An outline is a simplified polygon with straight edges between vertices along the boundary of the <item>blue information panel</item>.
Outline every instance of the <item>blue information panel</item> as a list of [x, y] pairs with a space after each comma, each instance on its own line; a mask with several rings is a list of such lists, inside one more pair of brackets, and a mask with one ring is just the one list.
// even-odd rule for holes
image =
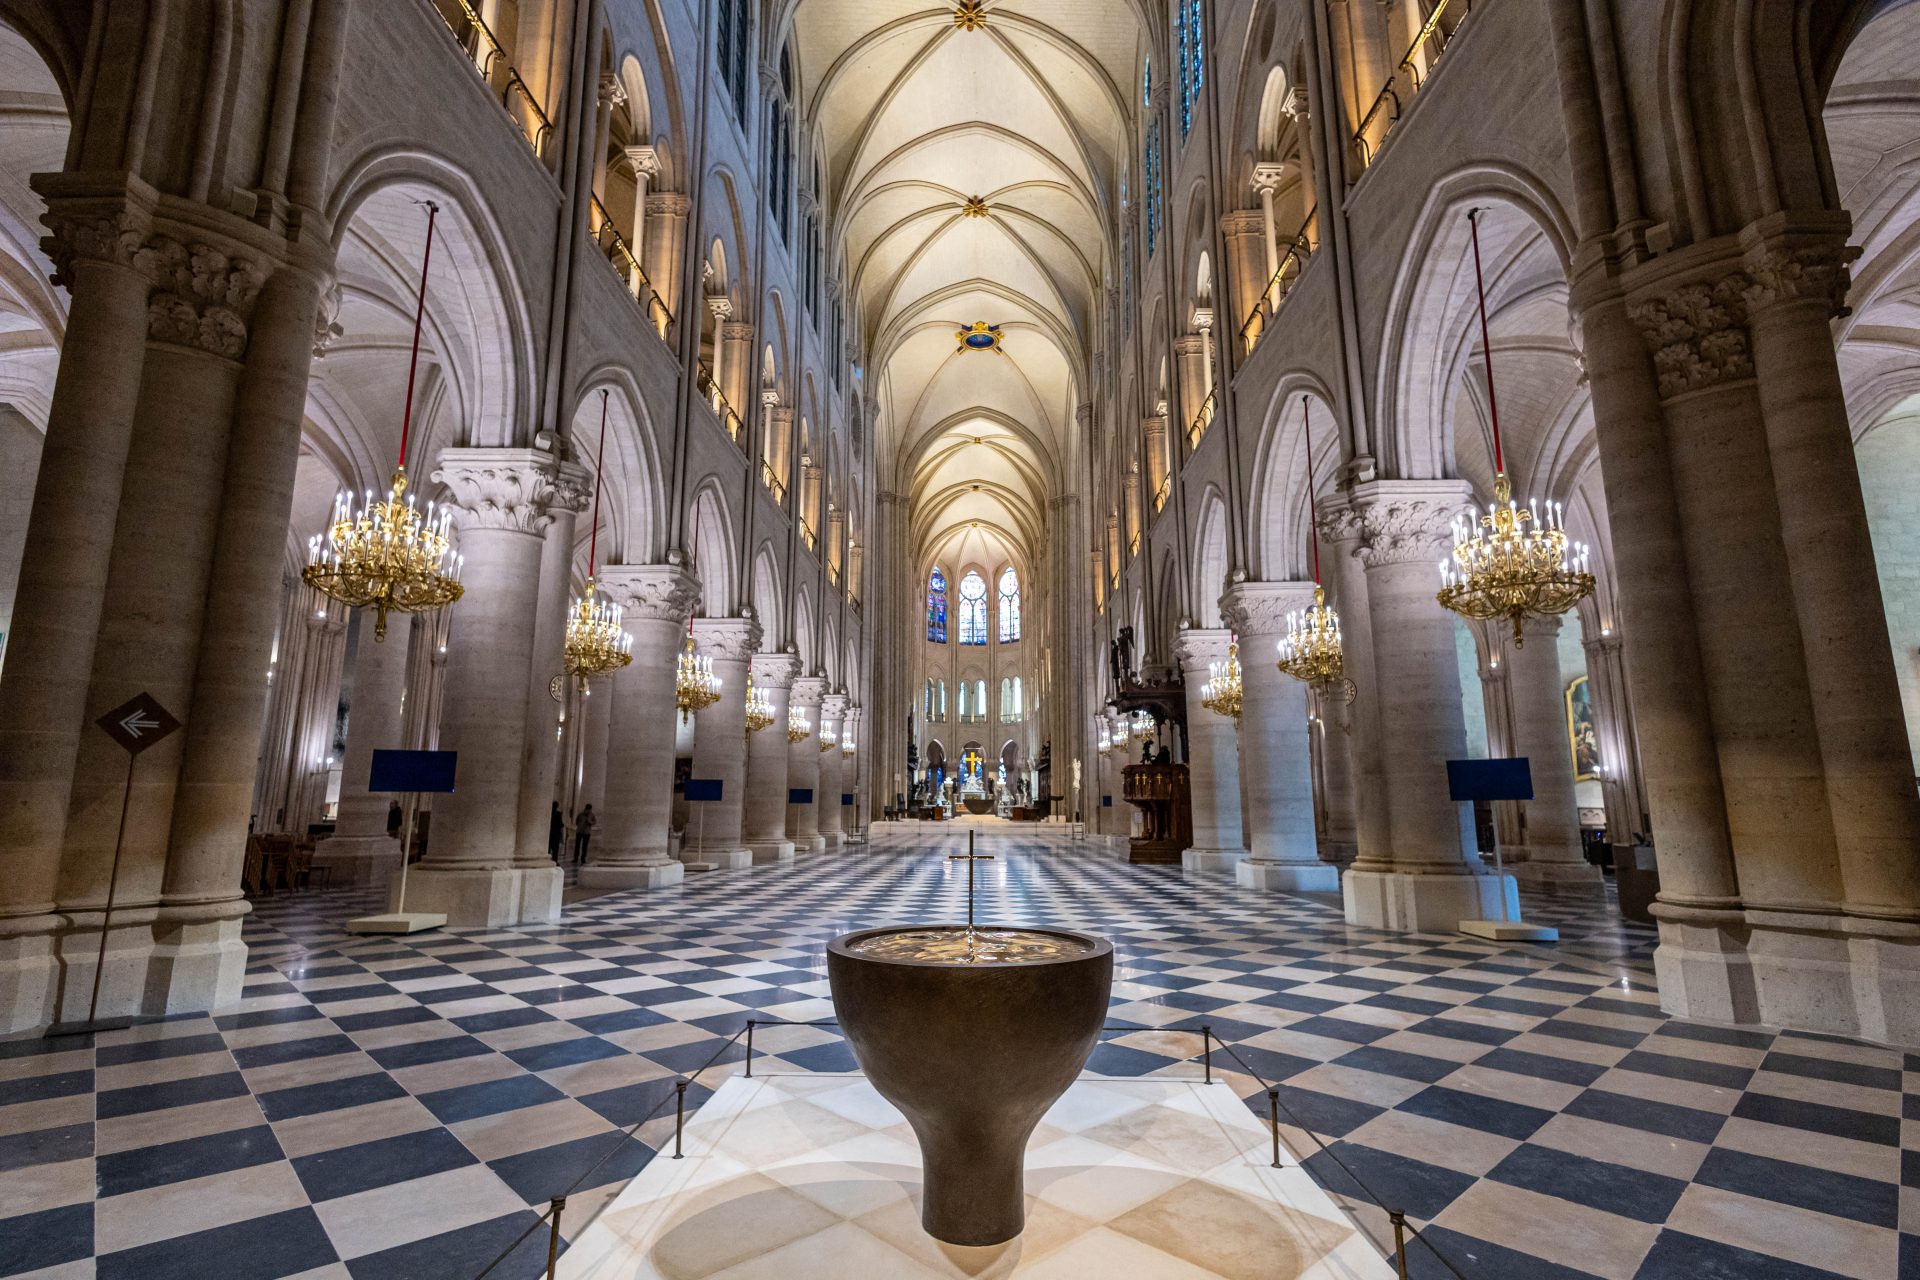
[[368, 790], [374, 793], [452, 793], [455, 789], [457, 752], [417, 750], [376, 749], [372, 756]]
[[855, 798], [853, 793], [842, 793], [841, 800], [842, 807], [852, 806], [855, 802]]
[[723, 779], [690, 779], [684, 783], [684, 797], [689, 802], [718, 802], [722, 799]]
[[814, 795], [813, 788], [789, 788], [788, 804], [813, 804]]
[[1112, 796], [1110, 795], [1103, 794], [1101, 798], [1102, 807], [1112, 807]]
[[1534, 798], [1528, 757], [1478, 760], [1448, 760], [1447, 767], [1451, 799], [1455, 801], [1487, 801], [1530, 800]]

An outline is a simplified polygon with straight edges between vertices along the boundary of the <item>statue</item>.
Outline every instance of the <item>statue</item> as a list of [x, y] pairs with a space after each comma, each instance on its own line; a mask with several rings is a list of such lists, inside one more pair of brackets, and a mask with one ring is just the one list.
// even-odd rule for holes
[[[1131, 680], [1133, 672], [1134, 636], [1132, 625], [1121, 627], [1116, 645], [1121, 676]], [[1116, 679], [1116, 687], [1120, 683]]]
[[1145, 740], [1142, 745], [1142, 753], [1141, 764], [1148, 765], [1154, 763], [1154, 743], [1150, 740]]
[[1171, 764], [1171, 756], [1169, 747], [1162, 745], [1158, 750], [1157, 754], [1154, 759], [1154, 764], [1166, 766]]

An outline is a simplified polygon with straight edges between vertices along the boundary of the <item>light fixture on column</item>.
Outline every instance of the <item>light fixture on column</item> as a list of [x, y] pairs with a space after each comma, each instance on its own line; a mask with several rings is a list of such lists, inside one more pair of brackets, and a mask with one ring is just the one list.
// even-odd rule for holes
[[1104, 757], [1110, 754], [1114, 746], [1109, 725], [1103, 716], [1099, 723], [1098, 745], [1097, 749], [1099, 754]]
[[622, 631], [623, 611], [619, 604], [596, 599], [597, 537], [609, 394], [603, 387], [600, 436], [595, 468], [594, 502], [588, 574], [583, 595], [573, 601], [568, 612], [564, 646], [564, 666], [583, 686], [588, 678], [630, 665], [632, 638]]
[[690, 622], [683, 650], [676, 661], [675, 698], [683, 724], [694, 713], [714, 704], [720, 697], [721, 679], [713, 672], [711, 658], [696, 651], [692, 627]]
[[1142, 709], [1132, 712], [1128, 719], [1129, 735], [1132, 739], [1143, 740], [1154, 736], [1155, 722], [1150, 712]]
[[802, 708], [795, 706], [789, 710], [787, 734], [789, 742], [796, 744], [812, 736], [812, 725]]
[[1227, 659], [1209, 663], [1209, 678], [1203, 685], [1202, 705], [1212, 713], [1239, 720], [1243, 706], [1242, 668], [1238, 658], [1237, 639], [1229, 645]]
[[746, 690], [745, 719], [746, 730], [749, 734], [759, 732], [770, 726], [776, 718], [770, 696], [763, 690], [755, 688], [749, 673]]
[[840, 741], [840, 750], [843, 758], [850, 758], [854, 756], [856, 752], [856, 744], [850, 735]]
[[398, 459], [387, 496], [377, 503], [368, 489], [357, 506], [350, 490], [339, 493], [327, 530], [310, 538], [303, 580], [321, 593], [351, 607], [373, 607], [376, 611], [375, 640], [384, 640], [389, 612], [414, 613], [439, 609], [460, 599], [463, 589], [460, 579], [462, 558], [452, 547], [451, 510], [429, 502], [423, 515], [407, 488], [406, 465], [427, 281], [438, 206], [424, 201], [428, 216]]
[[819, 741], [819, 750], [824, 753], [838, 745], [839, 737], [838, 732], [822, 726], [818, 733]]
[[1452, 561], [1440, 561], [1441, 589], [1436, 597], [1443, 606], [1467, 618], [1510, 623], [1515, 648], [1522, 646], [1525, 618], [1564, 614], [1596, 588], [1585, 544], [1570, 544], [1564, 527], [1562, 503], [1530, 499], [1524, 507], [1512, 498], [1504, 463], [1491, 363], [1491, 352], [1477, 224], [1479, 209], [1469, 210], [1495, 467], [1494, 499], [1483, 514], [1456, 519]]
[[1327, 603], [1321, 576], [1309, 407], [1310, 397], [1302, 395], [1302, 416], [1308, 468], [1306, 485], [1309, 504], [1310, 540], [1315, 587], [1313, 604], [1304, 610], [1289, 611], [1286, 636], [1279, 642], [1277, 667], [1284, 673], [1326, 692], [1345, 682], [1343, 643], [1338, 612]]

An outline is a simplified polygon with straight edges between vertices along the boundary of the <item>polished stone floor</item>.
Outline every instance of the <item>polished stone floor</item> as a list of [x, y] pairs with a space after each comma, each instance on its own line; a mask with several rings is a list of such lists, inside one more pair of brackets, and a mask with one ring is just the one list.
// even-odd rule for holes
[[[572, 904], [559, 927], [351, 939], [338, 926], [368, 904], [364, 893], [310, 893], [262, 902], [248, 924], [253, 966], [237, 1008], [75, 1040], [0, 1043], [0, 1277], [474, 1277], [569, 1186], [566, 1233], [574, 1236], [671, 1135], [674, 1081], [720, 1055], [686, 1094], [695, 1107], [744, 1052], [729, 1041], [748, 1019], [829, 1018], [821, 943], [855, 926], [960, 915], [966, 877], [949, 832], [773, 867], [694, 876], [676, 890], [611, 894]], [[1065, 840], [993, 834], [979, 872], [982, 919], [1063, 923], [1112, 936], [1120, 965], [1111, 1019], [1116, 1026], [1090, 1067], [1109, 1076], [1192, 1072], [1205, 1024], [1278, 1092], [1288, 1143], [1378, 1241], [1388, 1237], [1361, 1187], [1423, 1228], [1411, 1273], [1493, 1280], [1598, 1276], [1699, 1280], [1874, 1280], [1919, 1270], [1920, 1189], [1920, 1056], [1822, 1037], [1681, 1023], [1659, 1013], [1649, 961], [1652, 936], [1601, 909], [1527, 905], [1564, 929], [1559, 946], [1502, 946], [1451, 935], [1392, 935], [1347, 928], [1330, 902], [1240, 890], [1225, 879], [1128, 865]], [[854, 1064], [832, 1028], [773, 1028], [756, 1036], [770, 1069], [842, 1072]], [[541, 1270], [545, 1241], [529, 1240], [491, 1274], [525, 1278]], [[1262, 1084], [1236, 1072], [1234, 1086], [1264, 1113]]]

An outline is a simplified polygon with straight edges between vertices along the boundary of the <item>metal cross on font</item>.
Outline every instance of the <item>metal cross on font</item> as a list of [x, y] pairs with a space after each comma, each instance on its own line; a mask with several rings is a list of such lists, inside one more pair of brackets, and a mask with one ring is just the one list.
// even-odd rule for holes
[[966, 861], [968, 872], [967, 929], [970, 936], [974, 931], [975, 925], [975, 880], [974, 869], [976, 861], [985, 860], [994, 860], [994, 855], [983, 855], [975, 853], [975, 833], [970, 830], [968, 853], [948, 855], [949, 860]]

